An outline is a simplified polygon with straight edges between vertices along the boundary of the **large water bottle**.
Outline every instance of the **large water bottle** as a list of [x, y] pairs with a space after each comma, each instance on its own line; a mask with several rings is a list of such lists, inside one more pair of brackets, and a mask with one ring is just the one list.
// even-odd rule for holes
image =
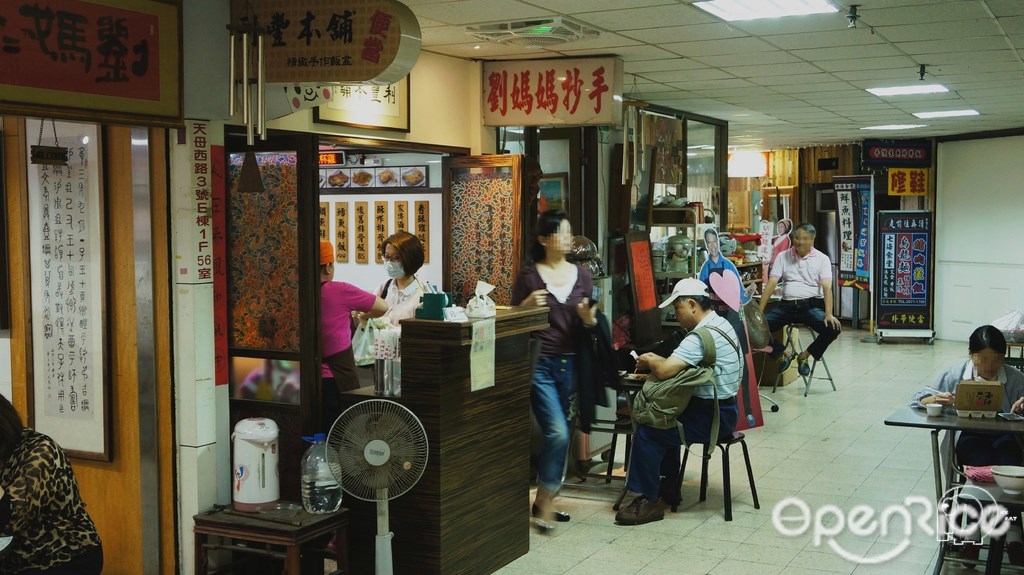
[[325, 434], [319, 432], [312, 437], [302, 438], [312, 443], [303, 456], [302, 465], [301, 492], [303, 507], [308, 513], [321, 514], [331, 513], [339, 510], [342, 500], [342, 489], [330, 470], [327, 460]]

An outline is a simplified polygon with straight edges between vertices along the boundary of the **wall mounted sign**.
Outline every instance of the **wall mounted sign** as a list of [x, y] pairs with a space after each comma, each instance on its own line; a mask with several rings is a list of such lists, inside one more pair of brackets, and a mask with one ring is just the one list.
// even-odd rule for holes
[[394, 231], [408, 231], [408, 201], [396, 201], [394, 204]]
[[370, 237], [368, 232], [370, 224], [368, 209], [368, 202], [355, 202], [355, 263], [364, 264], [368, 263], [368, 244]]
[[330, 227], [329, 216], [329, 202], [319, 202], [318, 213], [319, 235], [319, 240], [324, 241], [329, 241], [328, 236], [328, 232]]
[[410, 9], [396, 0], [347, 0], [341, 3], [331, 0], [282, 1], [278, 0], [231, 0], [231, 23], [241, 28], [253, 27], [263, 33], [266, 64], [266, 82], [271, 83], [353, 84], [358, 83], [390, 84], [407, 75], [417, 60], [421, 44], [421, 34], [418, 21]]
[[865, 139], [862, 144], [862, 164], [870, 166], [930, 167], [932, 145], [929, 140], [893, 140]]
[[0, 71], [0, 114], [26, 115], [162, 126], [180, 126], [182, 122], [180, 3], [151, 0], [105, 0], [101, 2], [74, 0], [47, 2], [6, 0], [0, 3]]
[[335, 207], [335, 215], [336, 219], [335, 226], [335, 246], [336, 262], [341, 263], [346, 263], [349, 261], [348, 244], [349, 231], [348, 202], [338, 202]]
[[888, 168], [888, 195], [893, 196], [927, 196], [928, 169], [920, 168]]
[[414, 201], [414, 213], [415, 221], [413, 234], [417, 236], [423, 246], [424, 256], [424, 263], [430, 263], [430, 244], [429, 240], [430, 232], [430, 219], [429, 215], [430, 209], [430, 205], [428, 201]]
[[482, 106], [485, 126], [606, 125], [620, 124], [622, 117], [622, 60], [615, 58], [583, 58], [484, 62], [483, 83]]
[[[873, 180], [871, 176], [833, 176], [833, 184], [837, 195], [838, 221], [837, 229], [841, 235], [844, 227], [844, 218], [849, 217], [852, 228], [852, 237], [840, 235], [839, 240], [840, 259], [838, 271], [838, 280], [841, 286], [857, 287], [861, 289], [871, 289], [872, 242]], [[851, 214], [845, 214], [843, 210], [846, 203], [847, 192], [852, 202]], [[843, 267], [850, 262], [844, 256], [852, 249], [853, 256], [853, 269]]]
[[334, 193], [339, 189], [343, 189], [348, 192], [363, 190], [367, 193], [379, 193], [384, 188], [426, 188], [428, 181], [428, 167], [424, 165], [416, 166], [398, 166], [376, 167], [367, 166], [345, 167], [340, 166], [320, 167], [319, 176], [321, 193]]
[[313, 122], [342, 125], [362, 128], [410, 132], [410, 120], [409, 77], [407, 76], [393, 84], [378, 86], [364, 85], [333, 87], [330, 101], [313, 109]]
[[[72, 148], [71, 160], [67, 166], [40, 165], [28, 171], [31, 285], [32, 295], [33, 428], [52, 437], [68, 452], [79, 457], [102, 460], [110, 460], [106, 382], [105, 265], [103, 234], [104, 227], [99, 132], [96, 125], [57, 122], [61, 144]], [[28, 120], [26, 126], [30, 132], [37, 127], [38, 120]]]

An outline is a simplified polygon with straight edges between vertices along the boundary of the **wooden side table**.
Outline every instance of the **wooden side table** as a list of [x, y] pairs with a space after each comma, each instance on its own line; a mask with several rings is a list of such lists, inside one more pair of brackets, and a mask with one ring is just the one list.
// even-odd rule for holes
[[[335, 550], [338, 566], [346, 575], [350, 574], [348, 560], [348, 533], [349, 511], [343, 507], [333, 514], [315, 515], [302, 510], [283, 512], [243, 513], [232, 509], [216, 509], [194, 516], [195, 556], [195, 574], [207, 575], [207, 551], [218, 549], [241, 553], [253, 554], [285, 560], [285, 575], [301, 575], [302, 545], [324, 535], [335, 532]], [[209, 536], [216, 536], [225, 539], [220, 543], [209, 543]], [[252, 543], [264, 544], [258, 547]]]

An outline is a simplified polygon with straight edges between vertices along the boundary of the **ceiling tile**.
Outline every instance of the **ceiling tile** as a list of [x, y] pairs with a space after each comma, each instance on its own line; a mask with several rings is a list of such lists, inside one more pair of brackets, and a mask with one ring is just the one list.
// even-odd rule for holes
[[987, 0], [987, 5], [996, 17], [1000, 17], [1024, 15], [1024, 3], [1019, 0]]
[[[627, 62], [633, 61], [663, 59], [674, 59], [680, 56], [656, 46], [644, 45], [632, 46], [615, 48], [614, 54]], [[571, 49], [572, 44], [566, 44], [564, 48], [560, 48], [558, 51], [564, 54], [573, 56], [590, 55], [587, 51]]]
[[773, 48], [764, 41], [756, 38], [748, 37], [708, 41], [681, 42], [661, 44], [664, 48], [686, 57], [708, 56], [730, 54], [745, 54], [758, 51], [769, 51]]
[[889, 40], [896, 43], [901, 42], [930, 40], [938, 38], [952, 38], [996, 36], [1002, 35], [994, 20], [988, 19], [979, 19], [964, 21], [911, 25], [881, 26], [876, 28], [880, 34]]
[[725, 68], [726, 71], [738, 77], [759, 76], [766, 74], [788, 75], [801, 74], [807, 74], [822, 71], [811, 63], [799, 62], [797, 63], [778, 64], [759, 66], [741, 66]]
[[704, 91], [722, 88], [732, 88], [753, 86], [754, 85], [742, 79], [734, 78], [722, 79], [701, 80], [673, 83], [669, 84], [681, 89], [692, 91], [704, 90]]
[[682, 70], [655, 72], [638, 75], [647, 80], [666, 83], [702, 80], [712, 80], [728, 78], [734, 77], [718, 69], [706, 67], [701, 69]]
[[[595, 6], [593, 0], [522, 0], [524, 4], [529, 4], [571, 16], [576, 13], [592, 11]], [[674, 4], [673, 0], [615, 0], [615, 8], [638, 8], [670, 4]]]
[[867, 28], [857, 28], [855, 29], [847, 29], [772, 36], [762, 38], [778, 48], [790, 50], [848, 46], [857, 46], [886, 43], [884, 39], [877, 34], [872, 34]]
[[751, 76], [746, 79], [754, 83], [765, 86], [781, 86], [796, 85], [817, 84], [829, 82], [835, 82], [837, 79], [830, 74], [821, 72], [813, 74], [779, 75], [761, 76]]
[[999, 23], [1006, 34], [1020, 34], [1024, 33], [1024, 16], [1015, 16], [1011, 17], [999, 18]]
[[895, 57], [875, 58], [853, 58], [845, 60], [833, 60], [816, 62], [817, 66], [826, 71], [831, 72], [858, 70], [877, 70], [907, 68], [912, 69], [916, 67], [917, 63], [908, 57], [904, 56], [893, 56]]
[[717, 22], [717, 19], [698, 9], [675, 3], [664, 5], [636, 8], [610, 10], [574, 13], [573, 18], [583, 22], [600, 27], [618, 30], [631, 30], [710, 23]]
[[542, 8], [528, 5], [516, 0], [503, 0], [500, 12], [496, 11], [492, 0], [462, 0], [457, 2], [432, 3], [416, 6], [414, 12], [417, 16], [422, 15], [433, 20], [453, 25], [464, 25], [545, 17], [555, 15], [552, 11]]
[[797, 62], [801, 60], [787, 52], [781, 51], [756, 51], [751, 53], [741, 54], [710, 56], [701, 56], [693, 58], [709, 66], [720, 67], [739, 66], [761, 64], [773, 64]]
[[747, 36], [746, 33], [721, 22], [715, 22], [706, 24], [649, 28], [623, 32], [624, 35], [649, 43], [673, 43], [677, 42], [711, 40], [741, 37]]
[[679, 58], [636, 61], [627, 62], [624, 66], [625, 72], [629, 74], [635, 73], [654, 72], [672, 70], [699, 68], [704, 67], [704, 64], [691, 59]]
[[1009, 47], [1004, 37], [998, 36], [990, 36], [986, 37], [954, 38], [947, 38], [939, 40], [931, 39], [923, 41], [899, 42], [894, 45], [909, 55], [926, 55], [935, 53], [956, 52], [971, 52], [983, 50], [991, 50], [1004, 49]]
[[896, 25], [910, 25], [943, 22], [957, 22], [965, 20], [983, 19], [988, 16], [980, 2], [974, 1], [939, 2], [926, 7], [914, 6], [879, 8], [859, 8], [858, 13], [865, 24], [876, 27]]
[[846, 59], [853, 57], [865, 59], [894, 56], [900, 54], [899, 50], [888, 44], [872, 44], [874, 45], [852, 47], [848, 46], [841, 47], [821, 48], [802, 50], [794, 50], [789, 53], [804, 60], [817, 63], [822, 61]]

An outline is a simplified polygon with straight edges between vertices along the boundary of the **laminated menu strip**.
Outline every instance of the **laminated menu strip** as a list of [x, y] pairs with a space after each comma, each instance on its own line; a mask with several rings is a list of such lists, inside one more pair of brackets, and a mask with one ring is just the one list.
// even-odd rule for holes
[[396, 201], [394, 204], [394, 232], [403, 231], [408, 231], [408, 201]]
[[430, 263], [429, 236], [429, 201], [416, 201], [414, 204], [414, 213], [415, 223], [413, 232], [421, 242], [424, 254], [424, 263]]
[[335, 237], [334, 241], [335, 245], [336, 262], [346, 263], [349, 261], [348, 242], [349, 229], [348, 202], [337, 202], [335, 205]]
[[375, 244], [375, 251], [383, 253], [382, 247], [385, 241], [389, 237], [388, 230], [388, 222], [389, 202], [385, 201], [376, 201], [374, 204], [374, 220]]
[[355, 202], [355, 263], [368, 263], [368, 243], [369, 239], [368, 228], [370, 224], [368, 210], [368, 202], [363, 201], [359, 202]]

